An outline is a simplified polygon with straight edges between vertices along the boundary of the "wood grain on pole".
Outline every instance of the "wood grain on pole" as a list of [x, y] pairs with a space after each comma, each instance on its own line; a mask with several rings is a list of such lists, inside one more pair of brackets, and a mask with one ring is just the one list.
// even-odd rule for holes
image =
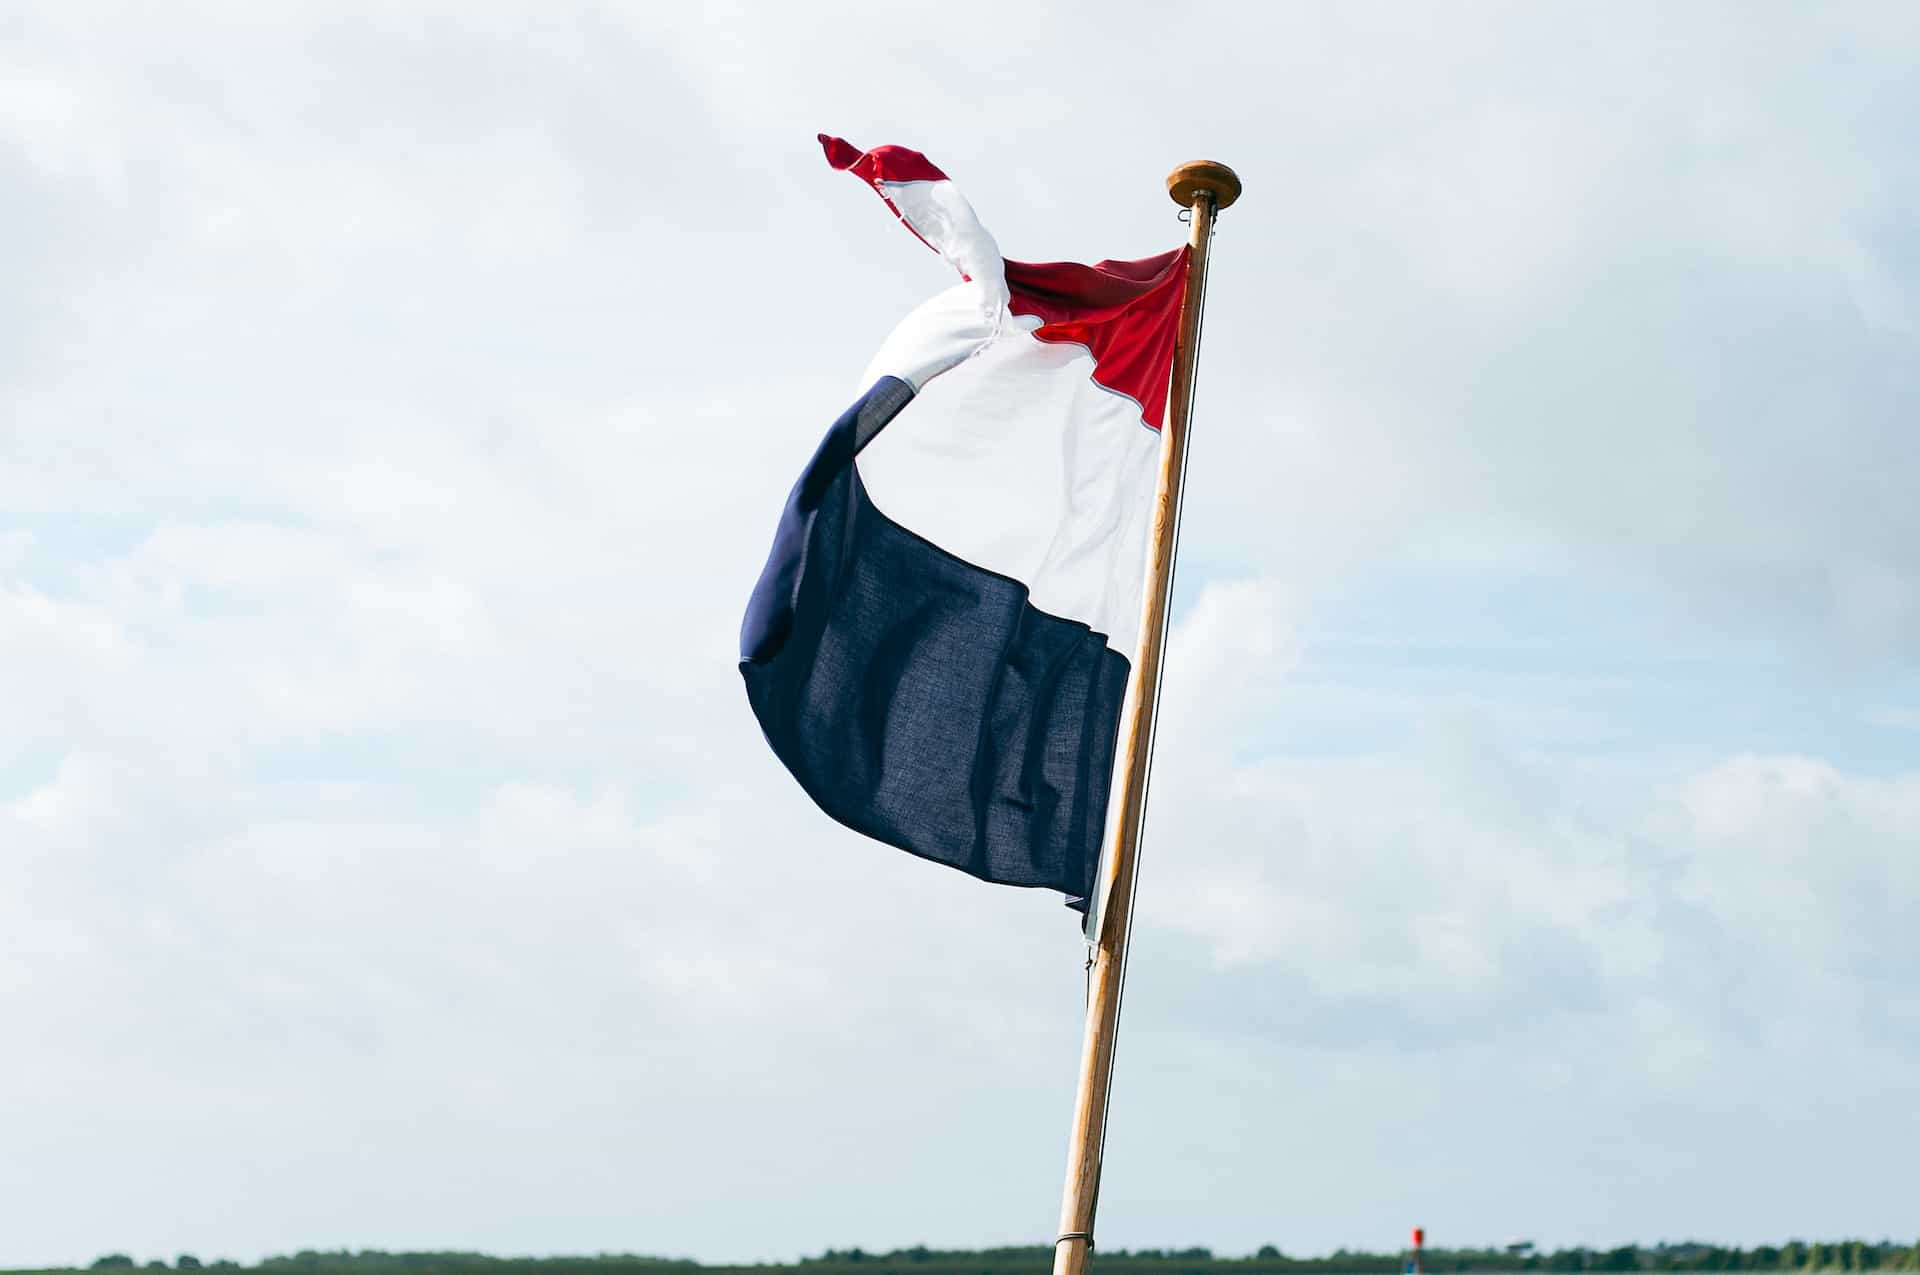
[[1101, 882], [1099, 920], [1090, 969], [1086, 1025], [1054, 1268], [1055, 1275], [1084, 1275], [1090, 1255], [1127, 941], [1168, 608], [1208, 264], [1208, 249], [1215, 211], [1234, 202], [1242, 191], [1238, 178], [1225, 165], [1204, 161], [1180, 165], [1166, 180], [1170, 197], [1191, 211], [1189, 272], [1179, 325], [1152, 526], [1140, 638], [1125, 707], [1114, 798], [1118, 812]]

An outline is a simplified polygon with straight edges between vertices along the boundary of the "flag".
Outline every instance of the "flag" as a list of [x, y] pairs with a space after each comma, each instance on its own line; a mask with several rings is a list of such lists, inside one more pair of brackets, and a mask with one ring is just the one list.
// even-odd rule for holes
[[956, 270], [962, 281], [928, 300], [893, 330], [861, 379], [864, 392], [829, 429], [790, 494], [742, 625], [740, 666], [750, 703], [774, 752], [826, 814], [871, 837], [992, 882], [1057, 889], [1085, 911], [1105, 835], [1118, 727], [1137, 639], [1174, 344], [1187, 273], [1186, 248], [1142, 260], [1035, 264], [1007, 260], [955, 185], [921, 153], [896, 146], [861, 150], [822, 134], [827, 161], [869, 185], [907, 228]]

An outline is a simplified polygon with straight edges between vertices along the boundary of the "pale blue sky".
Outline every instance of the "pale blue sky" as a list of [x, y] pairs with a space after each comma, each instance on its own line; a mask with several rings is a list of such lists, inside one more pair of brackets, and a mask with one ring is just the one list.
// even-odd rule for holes
[[1912, 1235], [1911, 1150], [1920, 1139], [1920, 363], [1920, 21], [1907, 5], [1043, 5], [184, 4], [158, 9], [62, 0], [0, 14], [0, 893], [0, 1265], [361, 1245], [782, 1259], [829, 1246], [1045, 1242], [1053, 1233], [1080, 1024], [1078, 932], [1057, 899], [989, 888], [858, 839], [814, 811], [761, 742], [732, 668], [736, 624], [786, 489], [891, 324], [948, 279], [867, 193], [820, 162], [814, 132], [922, 148], [959, 181], [1010, 257], [1144, 257], [1181, 239], [1160, 180], [1180, 160], [1219, 157], [1247, 180], [1217, 242], [1181, 587], [1101, 1215], [1102, 1244], [1392, 1248], [1416, 1222], [1439, 1244]]

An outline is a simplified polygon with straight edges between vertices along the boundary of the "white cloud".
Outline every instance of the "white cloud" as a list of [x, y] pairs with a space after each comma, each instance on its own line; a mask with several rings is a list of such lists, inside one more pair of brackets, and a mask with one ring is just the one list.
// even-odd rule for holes
[[[1912, 928], [1920, 787], [1903, 744], [1920, 613], [1912, 413], [1914, 31], [1895, 6], [1822, 15], [1490, 9], [1471, 26], [1397, 6], [1203, 6], [1218, 81], [1204, 95], [1160, 94], [1165, 13], [1119, 5], [1097, 25], [1015, 6], [959, 30], [869, 9], [180, 6], [46, 5], [13, 17], [0, 58], [0, 337], [0, 1008], [9, 1143], [0, 1194], [32, 1204], [0, 1264], [342, 1244], [783, 1256], [827, 1245], [1045, 1240], [1079, 1028], [1079, 949], [1054, 899], [985, 889], [845, 834], [807, 805], [761, 743], [730, 666], [734, 626], [785, 490], [890, 322], [942, 281], [939, 267], [810, 150], [815, 128], [923, 147], [957, 174], [1011, 253], [1033, 259], [1159, 251], [1180, 232], [1156, 185], [1173, 161], [1218, 153], [1249, 179], [1221, 238], [1102, 1242], [1382, 1246], [1384, 1217], [1444, 1216], [1450, 1237], [1575, 1240], [1897, 1231], [1920, 1021]], [[1804, 1154], [1856, 1127], [1877, 1131], [1844, 1158]]]
[[51, 839], [70, 833], [83, 824], [97, 808], [101, 796], [99, 778], [85, 758], [70, 757], [63, 760], [54, 776], [45, 784], [6, 804], [4, 814], [33, 832]]

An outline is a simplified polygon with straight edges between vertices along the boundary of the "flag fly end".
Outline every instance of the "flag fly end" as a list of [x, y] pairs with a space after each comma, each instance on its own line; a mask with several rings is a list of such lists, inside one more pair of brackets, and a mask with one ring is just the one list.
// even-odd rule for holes
[[843, 139], [823, 132], [816, 135], [829, 165], [836, 170], [845, 170], [852, 167], [864, 153]]

